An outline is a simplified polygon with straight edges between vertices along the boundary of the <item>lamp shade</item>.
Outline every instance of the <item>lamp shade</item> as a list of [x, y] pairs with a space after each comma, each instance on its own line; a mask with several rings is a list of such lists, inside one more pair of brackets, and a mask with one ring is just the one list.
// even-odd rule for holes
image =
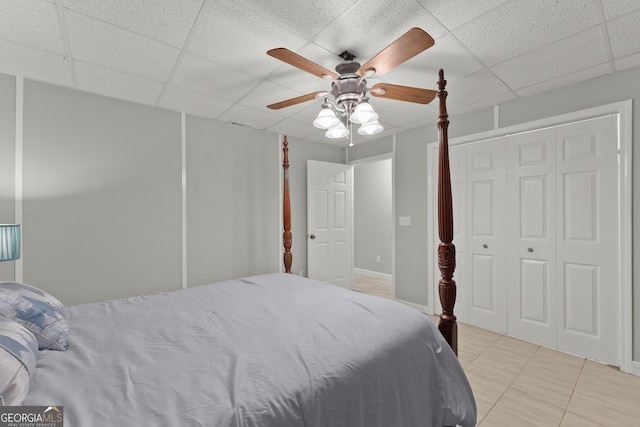
[[325, 135], [327, 138], [336, 139], [343, 138], [349, 135], [349, 131], [346, 127], [341, 121], [337, 126], [331, 128], [326, 131]]
[[384, 127], [376, 120], [371, 122], [361, 125], [359, 129], [358, 128], [358, 133], [362, 135], [374, 135], [379, 133], [383, 131]]
[[367, 101], [363, 101], [357, 105], [350, 118], [351, 122], [358, 124], [362, 124], [367, 123], [374, 121], [378, 119], [378, 114], [374, 110], [372, 106]]
[[16, 224], [0, 224], [0, 261], [14, 260], [20, 258], [20, 225]]
[[315, 120], [313, 121], [313, 125], [318, 128], [323, 129], [329, 129], [338, 125], [341, 123], [339, 118], [336, 115], [332, 109], [328, 108], [322, 108]]

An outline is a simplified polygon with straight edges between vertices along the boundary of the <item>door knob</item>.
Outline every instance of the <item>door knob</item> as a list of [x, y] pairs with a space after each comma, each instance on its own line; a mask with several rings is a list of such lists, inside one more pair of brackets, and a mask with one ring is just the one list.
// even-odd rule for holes
[[317, 237], [313, 234], [310, 234], [309, 237], [309, 238], [313, 240]]

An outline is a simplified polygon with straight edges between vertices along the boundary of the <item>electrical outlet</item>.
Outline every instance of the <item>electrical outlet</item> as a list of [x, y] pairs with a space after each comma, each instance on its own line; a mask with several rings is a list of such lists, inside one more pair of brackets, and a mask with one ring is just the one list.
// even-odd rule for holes
[[379, 263], [381, 262], [381, 256], [377, 256], [376, 258], [376, 262]]

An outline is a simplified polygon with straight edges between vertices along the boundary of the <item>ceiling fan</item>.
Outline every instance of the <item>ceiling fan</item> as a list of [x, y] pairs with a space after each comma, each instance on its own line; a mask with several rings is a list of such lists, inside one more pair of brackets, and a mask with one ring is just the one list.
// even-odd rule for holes
[[330, 138], [344, 138], [350, 133], [346, 126], [352, 123], [361, 124], [360, 134], [369, 135], [381, 132], [383, 127], [377, 121], [378, 116], [368, 102], [367, 93], [377, 97], [422, 104], [427, 104], [435, 98], [437, 92], [433, 90], [385, 83], [378, 83], [369, 88], [365, 79], [380, 76], [434, 45], [434, 39], [421, 28], [412, 28], [372, 58], [362, 65], [354, 60], [356, 56], [347, 51], [339, 55], [344, 60], [335, 67], [337, 74], [285, 48], [270, 49], [267, 54], [288, 64], [321, 78], [333, 80], [330, 91], [318, 91], [272, 104], [266, 107], [276, 110], [316, 99], [330, 94], [333, 99], [327, 97], [318, 116], [314, 122], [315, 126], [327, 130], [326, 136]]

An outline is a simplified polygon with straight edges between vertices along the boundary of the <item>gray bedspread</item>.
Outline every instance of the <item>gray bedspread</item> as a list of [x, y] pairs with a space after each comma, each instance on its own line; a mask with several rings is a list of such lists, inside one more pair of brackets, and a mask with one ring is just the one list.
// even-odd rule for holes
[[70, 307], [70, 345], [67, 351], [42, 351], [24, 405], [64, 405], [65, 427], [188, 426], [299, 427], [429, 427], [447, 425], [475, 426], [476, 408], [470, 386], [454, 354], [426, 315], [395, 301], [361, 294], [289, 274], [268, 274], [195, 287], [186, 290]]

